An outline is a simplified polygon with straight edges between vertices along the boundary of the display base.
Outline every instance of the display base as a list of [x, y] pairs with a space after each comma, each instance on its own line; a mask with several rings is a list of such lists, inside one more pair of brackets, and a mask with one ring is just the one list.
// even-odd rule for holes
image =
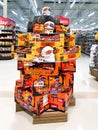
[[76, 104], [76, 98], [72, 96], [71, 100], [70, 98], [69, 106], [75, 106]]
[[90, 72], [92, 76], [96, 77], [97, 82], [98, 80], [98, 70], [96, 69], [92, 69], [91, 72]]
[[67, 110], [66, 112], [53, 111], [51, 110], [49, 111], [47, 111], [45, 112], [39, 116], [38, 116], [34, 114], [33, 115], [33, 124], [38, 124], [51, 123], [63, 122], [67, 122], [68, 116]]
[[23, 111], [25, 111], [25, 109], [21, 107], [17, 102], [16, 105], [16, 112]]
[[[17, 103], [16, 104], [16, 112], [23, 111], [24, 111], [32, 116], [33, 116], [33, 124], [39, 124], [52, 123], [63, 122], [67, 122], [68, 118], [68, 114], [66, 110], [65, 112], [56, 111], [49, 109], [45, 112], [40, 115], [37, 115], [27, 111], [27, 110], [23, 108]], [[70, 98], [69, 106], [75, 106], [76, 102], [76, 100], [74, 96], [72, 96], [71, 100]]]
[[25, 109], [21, 107], [17, 102], [16, 105], [16, 112], [23, 111], [24, 111], [32, 116], [33, 116], [33, 124], [37, 124], [52, 123], [63, 122], [67, 122], [68, 118], [68, 114], [66, 110], [66, 112], [54, 111], [50, 109], [47, 111], [38, 116], [38, 115], [33, 114], [29, 112]]

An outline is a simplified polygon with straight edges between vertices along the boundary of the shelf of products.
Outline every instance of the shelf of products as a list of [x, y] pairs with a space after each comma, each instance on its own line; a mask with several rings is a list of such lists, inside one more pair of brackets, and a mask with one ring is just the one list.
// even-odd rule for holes
[[14, 52], [15, 38], [15, 31], [14, 30], [15, 26], [15, 22], [12, 20], [8, 18], [3, 18], [5, 17], [0, 16], [0, 60], [6, 60], [14, 58]]
[[76, 44], [81, 45], [81, 49], [82, 53], [89, 55], [90, 55], [90, 49], [92, 45], [94, 42], [95, 30], [88, 30], [86, 31], [77, 31], [76, 38]]
[[95, 76], [98, 81], [98, 31], [95, 36], [95, 40], [91, 48], [90, 57], [90, 62], [89, 63], [91, 75]]

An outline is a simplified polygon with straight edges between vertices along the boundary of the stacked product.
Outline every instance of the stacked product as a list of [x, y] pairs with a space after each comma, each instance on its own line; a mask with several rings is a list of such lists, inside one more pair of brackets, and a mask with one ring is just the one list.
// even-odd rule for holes
[[95, 30], [89, 30], [85, 31], [78, 31], [76, 37], [76, 43], [77, 45], [81, 45], [81, 49], [82, 53], [89, 55], [90, 55], [90, 50], [92, 45], [94, 41]]
[[95, 37], [95, 41], [92, 46], [91, 48], [90, 57], [90, 63], [89, 63], [91, 74], [92, 75], [96, 77], [97, 80], [98, 78], [98, 33], [96, 33]]
[[12, 59], [14, 57], [13, 53], [14, 55], [14, 51], [15, 37], [14, 29], [15, 27], [15, 22], [13, 20], [6, 18], [5, 18], [1, 16], [0, 17], [0, 60], [5, 60]]
[[64, 25], [58, 24], [56, 24], [51, 21], [48, 21], [43, 24], [41, 23], [34, 23], [32, 30], [33, 30], [33, 33], [21, 34], [21, 39], [19, 34], [19, 38], [18, 43], [20, 45], [28, 45], [29, 49], [32, 49], [28, 52], [27, 50], [26, 52], [21, 54], [21, 51], [18, 50], [18, 69], [20, 72], [20, 79], [16, 80], [15, 93], [15, 100], [17, 104], [31, 112], [32, 112], [39, 116], [40, 114], [44, 112], [48, 109], [51, 109], [60, 111], [65, 112], [67, 109], [69, 105], [70, 101], [73, 96], [74, 74], [76, 70], [76, 60], [80, 55], [80, 47], [75, 45], [75, 39], [73, 39], [67, 31], [67, 29]]

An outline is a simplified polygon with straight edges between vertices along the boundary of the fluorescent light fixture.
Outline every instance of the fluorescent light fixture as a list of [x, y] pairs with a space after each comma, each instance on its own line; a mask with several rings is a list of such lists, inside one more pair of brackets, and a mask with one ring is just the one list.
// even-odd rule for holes
[[80, 28], [83, 29], [83, 27]]
[[89, 17], [95, 14], [95, 12], [93, 12], [89, 14], [88, 17]]
[[22, 18], [21, 16], [21, 20], [24, 20], [23, 16]]
[[18, 14], [16, 12], [12, 10], [12, 13], [16, 15]]
[[73, 25], [70, 26], [73, 27]]
[[38, 15], [41, 15], [40, 11], [38, 11]]
[[58, 3], [61, 3], [61, 0], [58, 0]]
[[76, 1], [77, 0], [74, 0], [72, 4], [70, 5], [70, 9], [73, 7]]
[[65, 15], [66, 17], [68, 14], [68, 12], [66, 12]]
[[88, 27], [88, 25], [84, 26], [87, 27]]
[[34, 0], [34, 4], [37, 9], [37, 4], [36, 0]]
[[75, 25], [79, 24], [77, 23], [76, 21]]
[[95, 25], [96, 23], [95, 22], [90, 25]]
[[84, 19], [80, 19], [80, 22], [84, 21]]
[[3, 7], [4, 3], [1, 1], [0, 2], [0, 3]]
[[18, 22], [16, 25], [17, 26], [19, 26]]

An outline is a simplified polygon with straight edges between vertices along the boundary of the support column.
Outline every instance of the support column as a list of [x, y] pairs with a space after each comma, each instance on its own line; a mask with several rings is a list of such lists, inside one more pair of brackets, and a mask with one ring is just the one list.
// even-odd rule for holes
[[7, 0], [3, 0], [4, 4], [3, 9], [3, 16], [7, 18]]

